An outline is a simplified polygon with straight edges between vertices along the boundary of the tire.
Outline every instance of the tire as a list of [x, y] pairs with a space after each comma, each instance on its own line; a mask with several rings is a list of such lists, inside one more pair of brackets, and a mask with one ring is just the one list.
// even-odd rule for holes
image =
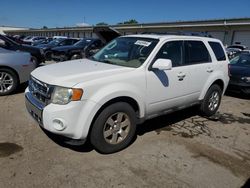
[[45, 60], [50, 61], [48, 60], [52, 60], [52, 56], [51, 58], [52, 54], [52, 52], [51, 51], [47, 51], [46, 53], [45, 51], [44, 57], [45, 55]]
[[202, 115], [209, 117], [215, 114], [217, 111], [219, 107], [221, 102], [222, 90], [217, 84], [213, 84], [208, 90], [202, 102], [200, 108], [200, 112], [201, 110]]
[[0, 68], [0, 96], [2, 96], [10, 94], [14, 91], [15, 91], [18, 85], [18, 77], [12, 70], [4, 68]]
[[101, 153], [108, 154], [112, 153], [117, 152], [127, 147], [132, 141], [134, 137], [136, 129], [136, 114], [134, 110], [128, 103], [122, 102], [117, 102], [107, 107], [99, 114], [94, 123], [92, 129], [90, 133], [90, 141], [94, 148]]
[[71, 60], [80, 59], [82, 58], [81, 55], [77, 54], [75, 54], [71, 56]]

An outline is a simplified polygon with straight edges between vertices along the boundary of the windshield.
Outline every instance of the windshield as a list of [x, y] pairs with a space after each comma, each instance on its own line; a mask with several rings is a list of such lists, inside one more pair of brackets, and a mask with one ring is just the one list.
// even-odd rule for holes
[[58, 38], [60, 39], [55, 39], [48, 43], [50, 45], [57, 45], [62, 41], [66, 39]]
[[108, 44], [93, 56], [92, 57], [93, 60], [98, 61], [104, 63], [108, 63], [117, 65], [122, 66], [137, 68], [141, 66], [145, 61], [154, 48], [158, 42], [160, 40], [148, 38], [134, 37], [121, 37], [115, 39]]
[[230, 60], [230, 64], [234, 65], [243, 66], [250, 66], [250, 54], [241, 54], [237, 56]]
[[91, 42], [93, 41], [90, 39], [83, 39], [79, 41], [74, 44], [74, 46], [82, 46], [83, 47], [87, 45]]

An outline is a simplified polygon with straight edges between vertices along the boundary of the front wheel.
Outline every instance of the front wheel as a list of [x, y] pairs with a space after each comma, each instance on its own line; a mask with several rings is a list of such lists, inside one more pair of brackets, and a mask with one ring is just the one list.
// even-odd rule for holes
[[102, 153], [113, 153], [121, 150], [128, 146], [131, 142], [135, 134], [136, 128], [136, 117], [134, 109], [127, 103], [123, 102], [118, 102], [107, 107], [99, 114], [94, 123], [90, 135], [90, 140], [92, 144], [96, 150]]
[[7, 95], [11, 93], [17, 88], [18, 84], [18, 80], [17, 76], [12, 70], [3, 68], [0, 68], [0, 96]]
[[214, 85], [212, 85], [208, 90], [201, 104], [200, 110], [201, 110], [202, 115], [209, 117], [210, 116], [214, 115], [217, 111], [220, 105], [221, 101], [222, 91], [220, 87], [216, 84]]

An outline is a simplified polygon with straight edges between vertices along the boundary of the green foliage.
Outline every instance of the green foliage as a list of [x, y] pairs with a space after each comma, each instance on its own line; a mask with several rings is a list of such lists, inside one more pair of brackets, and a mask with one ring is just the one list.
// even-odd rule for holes
[[122, 22], [119, 22], [118, 25], [125, 24], [138, 24], [138, 21], [134, 19], [130, 19], [130, 20]]

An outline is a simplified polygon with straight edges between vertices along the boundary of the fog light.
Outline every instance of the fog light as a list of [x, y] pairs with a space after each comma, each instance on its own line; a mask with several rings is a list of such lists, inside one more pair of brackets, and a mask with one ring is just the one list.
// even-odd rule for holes
[[53, 125], [54, 129], [59, 130], [57, 131], [61, 131], [65, 129], [66, 127], [66, 125], [64, 121], [60, 119], [54, 119], [53, 121]]

